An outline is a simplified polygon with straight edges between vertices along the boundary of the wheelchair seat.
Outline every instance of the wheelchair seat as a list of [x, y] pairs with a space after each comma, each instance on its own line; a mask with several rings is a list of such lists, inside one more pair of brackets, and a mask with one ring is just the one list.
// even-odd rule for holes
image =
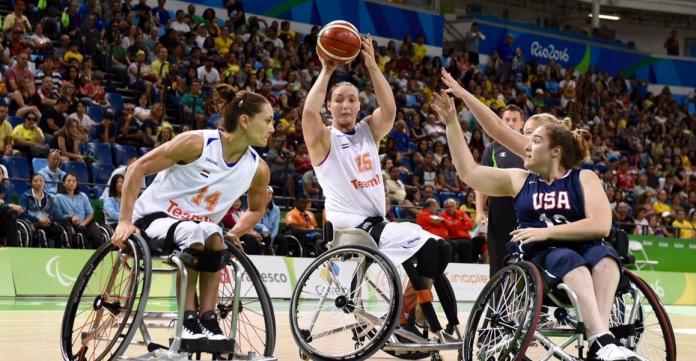
[[342, 246], [355, 245], [359, 245], [374, 249], [379, 249], [378, 245], [368, 232], [358, 228], [354, 228], [340, 229], [334, 228], [330, 221], [326, 225], [324, 228], [324, 239], [327, 243], [327, 248], [331, 249]]

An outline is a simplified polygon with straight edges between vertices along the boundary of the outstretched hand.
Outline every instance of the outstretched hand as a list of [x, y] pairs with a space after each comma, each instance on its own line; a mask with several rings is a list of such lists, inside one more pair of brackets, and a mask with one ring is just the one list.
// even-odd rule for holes
[[447, 93], [452, 94], [457, 97], [462, 98], [468, 93], [452, 76], [452, 75], [443, 68], [441, 72], [441, 81], [448, 87], [444, 91]]
[[442, 120], [446, 123], [457, 120], [456, 110], [453, 99], [445, 93], [445, 91], [438, 92], [433, 93], [433, 98], [431, 106], [438, 114]]

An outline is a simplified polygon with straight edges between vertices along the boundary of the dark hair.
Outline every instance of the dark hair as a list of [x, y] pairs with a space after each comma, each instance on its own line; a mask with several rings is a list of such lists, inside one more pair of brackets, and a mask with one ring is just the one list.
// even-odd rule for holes
[[573, 131], [568, 130], [564, 125], [558, 123], [556, 124], [547, 124], [543, 126], [549, 139], [550, 144], [550, 148], [560, 147], [562, 151], [561, 156], [561, 164], [565, 169], [579, 168], [584, 160], [590, 156], [589, 147], [592, 137], [588, 130], [582, 129], [577, 129]]
[[251, 117], [261, 112], [264, 105], [270, 104], [266, 98], [254, 92], [240, 91], [235, 92], [232, 86], [223, 83], [214, 87], [222, 100], [223, 105], [221, 109], [224, 118], [223, 127], [226, 132], [233, 132], [236, 130], [240, 117], [245, 114]]
[[332, 86], [331, 86], [327, 94], [327, 101], [331, 99], [332, 95], [335, 90], [336, 89], [341, 86], [351, 86], [355, 88], [356, 90], [358, 89], [356, 85], [350, 82], [346, 81], [344, 81], [336, 83]]
[[526, 116], [523, 110], [518, 106], [514, 104], [509, 104], [502, 109], [501, 115], [506, 111], [517, 112], [519, 113], [522, 119], [522, 121], [525, 121], [526, 120]]
[[65, 188], [64, 183], [66, 181], [67, 177], [71, 176], [75, 177], [77, 185], [76, 186], [76, 190], [75, 188], [74, 194], [79, 194], [80, 192], [80, 187], [78, 178], [75, 172], [69, 172], [63, 177], [62, 182], [58, 184], [58, 193], [63, 194], [67, 194], [67, 192]]
[[117, 175], [114, 175], [109, 183], [109, 197], [114, 197], [114, 198], [118, 197], [117, 192], [117, 183], [119, 179], [124, 179], [124, 176], [120, 174], [115, 174]]
[[303, 197], [300, 197], [296, 198], [294, 203], [295, 207], [299, 206], [300, 205], [306, 204], [308, 200], [307, 198], [302, 196]]

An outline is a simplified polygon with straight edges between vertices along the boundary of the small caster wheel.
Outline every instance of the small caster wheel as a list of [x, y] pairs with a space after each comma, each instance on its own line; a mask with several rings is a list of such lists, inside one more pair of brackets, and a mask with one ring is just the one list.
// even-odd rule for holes
[[300, 351], [299, 352], [299, 356], [301, 360], [305, 361], [309, 360], [308, 354], [307, 356], [304, 352]]

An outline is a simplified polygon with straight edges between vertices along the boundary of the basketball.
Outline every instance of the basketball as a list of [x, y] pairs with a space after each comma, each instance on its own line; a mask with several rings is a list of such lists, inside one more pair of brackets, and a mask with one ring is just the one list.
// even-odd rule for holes
[[360, 52], [361, 48], [361, 40], [360, 35], [356, 27], [347, 21], [337, 20], [329, 23], [321, 29], [318, 35], [317, 48], [317, 53], [325, 60], [337, 64], [345, 64], [350, 62], [356, 58]]

